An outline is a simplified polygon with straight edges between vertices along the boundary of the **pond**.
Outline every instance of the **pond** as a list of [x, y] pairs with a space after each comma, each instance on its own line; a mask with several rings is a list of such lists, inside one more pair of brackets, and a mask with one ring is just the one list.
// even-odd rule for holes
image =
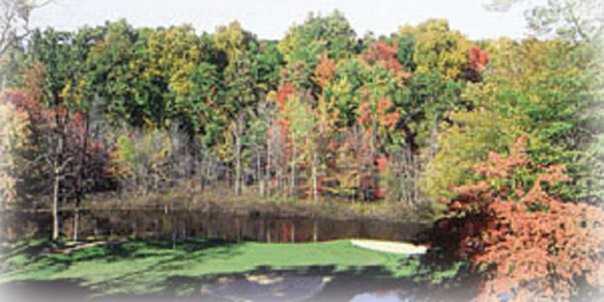
[[[91, 278], [81, 279], [75, 262], [60, 263], [57, 273], [66, 276], [59, 280], [17, 279], [0, 285], [0, 292], [11, 301], [47, 301], [49, 296], [58, 301], [305, 301], [404, 302], [419, 301], [467, 301], [475, 292], [473, 287], [453, 287], [414, 282], [411, 278], [394, 277], [391, 271], [386, 270], [380, 261], [393, 260], [396, 256], [384, 255], [382, 260], [363, 266], [351, 259], [356, 266], [343, 269], [328, 265], [308, 265], [287, 269], [257, 266], [252, 270], [241, 273], [222, 273], [192, 277], [167, 271], [159, 294], [137, 295], [109, 295], [105, 288], [89, 287]], [[188, 238], [206, 238], [229, 242], [250, 241], [279, 243], [329, 241], [316, 245], [333, 244], [339, 248], [309, 247], [304, 244], [288, 245], [271, 245], [272, 249], [261, 246], [263, 258], [269, 259], [282, 249], [315, 251], [311, 256], [325, 260], [326, 255], [340, 259], [353, 257], [349, 251], [355, 247], [331, 242], [338, 239], [359, 238], [396, 241], [412, 241], [431, 226], [425, 224], [373, 219], [343, 219], [294, 216], [280, 217], [263, 213], [239, 213], [224, 211], [179, 210], [84, 210], [80, 212], [79, 238], [110, 239], [128, 238], [133, 245], [142, 240], [158, 240], [170, 246]], [[0, 212], [2, 224], [0, 240], [11, 241], [27, 237], [46, 236], [50, 234], [51, 216], [49, 211], [31, 211], [22, 210]], [[190, 260], [177, 258], [179, 249], [173, 250], [175, 262], [159, 261], [156, 270], [172, 267], [183, 270], [180, 266], [195, 263], [207, 268], [221, 261], [235, 261], [238, 254], [232, 255], [224, 251], [230, 243], [216, 247], [218, 254], [208, 252], [206, 257], [201, 246], [192, 248], [200, 257]], [[117, 249], [112, 253], [87, 260], [93, 254], [83, 251], [79, 261], [89, 261], [90, 265], [105, 263], [103, 259], [121, 260], [125, 263], [140, 261], [137, 255], [125, 253], [126, 249]], [[61, 211], [62, 232], [69, 237], [73, 231], [73, 211]], [[155, 257], [167, 257], [164, 249], [152, 256], [148, 249], [142, 249], [149, 262]], [[35, 254], [32, 261], [43, 264], [46, 256]], [[145, 278], [144, 276], [124, 274], [130, 278]], [[79, 274], [68, 275], [66, 270], [71, 269]], [[60, 255], [55, 260], [65, 260]], [[150, 279], [152, 273], [146, 272]], [[249, 252], [253, 256], [258, 252]], [[320, 251], [327, 254], [316, 254]]]
[[[177, 240], [196, 237], [234, 241], [285, 242], [302, 242], [323, 241], [352, 238], [359, 238], [398, 241], [413, 241], [422, 232], [430, 228], [428, 224], [372, 219], [337, 219], [333, 218], [293, 216], [281, 217], [258, 212], [240, 213], [224, 211], [134, 209], [136, 210], [84, 210], [80, 211], [79, 227], [79, 238], [93, 237], [98, 238], [115, 238], [160, 239]], [[0, 235], [0, 241], [11, 241], [26, 237], [50, 235], [52, 222], [50, 211], [14, 210], [0, 212], [0, 219], [3, 225]], [[61, 211], [61, 232], [70, 238], [73, 233], [73, 211]]]

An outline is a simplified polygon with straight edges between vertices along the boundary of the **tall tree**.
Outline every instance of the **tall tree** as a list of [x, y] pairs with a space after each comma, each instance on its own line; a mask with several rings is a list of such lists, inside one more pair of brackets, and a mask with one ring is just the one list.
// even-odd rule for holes
[[299, 89], [305, 90], [310, 89], [314, 94], [317, 90], [317, 86], [312, 80], [312, 76], [321, 56], [326, 53], [328, 57], [334, 60], [339, 60], [351, 57], [354, 53], [356, 42], [356, 35], [349, 23], [341, 13], [337, 10], [325, 17], [310, 14], [304, 23], [301, 25], [292, 26], [284, 38], [279, 42], [279, 49], [283, 54], [287, 64], [284, 75], [284, 82], [289, 82], [294, 84]]
[[0, 58], [12, 47], [14, 47], [22, 40], [29, 35], [33, 31], [30, 27], [30, 19], [32, 11], [53, 1], [51, 0], [40, 1], [36, 0], [0, 0]]
[[[602, 17], [604, 14], [604, 5], [601, 1], [595, 0], [548, 0], [537, 4], [531, 3], [525, 14], [529, 27], [534, 33], [540, 36], [550, 36], [555, 35], [570, 41], [579, 42], [602, 42], [602, 38], [604, 34], [604, 21]], [[486, 3], [486, 8], [497, 11], [507, 11], [514, 5], [529, 1], [523, 0], [492, 0]]]
[[49, 29], [43, 33], [39, 32], [35, 33], [32, 40], [33, 44], [34, 59], [44, 65], [45, 84], [43, 88], [43, 102], [49, 107], [55, 109], [54, 130], [50, 139], [54, 149], [47, 154], [49, 162], [52, 166], [53, 185], [52, 200], [52, 206], [53, 226], [52, 239], [57, 240], [59, 236], [59, 205], [62, 189], [61, 185], [65, 177], [66, 161], [64, 152], [65, 146], [65, 119], [66, 112], [62, 93], [68, 78], [70, 62], [68, 50], [71, 37], [69, 34], [57, 32]]
[[15, 105], [10, 103], [6, 100], [6, 96], [3, 95], [0, 101], [0, 122], [4, 125], [0, 131], [0, 199], [2, 202], [0, 206], [4, 207], [16, 201], [18, 197], [18, 191], [17, 189], [18, 183], [23, 181], [22, 177], [27, 167], [26, 160], [23, 156], [30, 143], [29, 118], [26, 112], [17, 110]]
[[225, 27], [219, 27], [214, 36], [214, 42], [217, 48], [225, 53], [228, 63], [224, 70], [224, 89], [222, 105], [222, 114], [227, 121], [229, 131], [225, 134], [232, 136], [224, 140], [231, 145], [230, 152], [233, 159], [235, 176], [234, 183], [235, 194], [241, 194], [243, 182], [243, 162], [244, 146], [249, 127], [251, 110], [255, 108], [260, 96], [257, 75], [254, 71], [256, 63], [255, 56], [258, 50], [258, 43], [252, 34], [242, 29], [238, 22], [234, 22]]

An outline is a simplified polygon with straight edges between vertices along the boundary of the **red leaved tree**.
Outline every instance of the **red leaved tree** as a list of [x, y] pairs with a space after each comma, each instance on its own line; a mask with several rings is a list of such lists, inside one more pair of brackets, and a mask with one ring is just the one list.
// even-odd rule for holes
[[487, 52], [483, 50], [478, 47], [471, 47], [468, 54], [469, 60], [470, 68], [476, 71], [476, 72], [480, 72], [485, 69], [489, 61], [489, 57]]
[[374, 43], [362, 54], [362, 58], [369, 64], [380, 64], [385, 68], [393, 72], [396, 76], [404, 79], [408, 79], [411, 75], [410, 73], [404, 70], [402, 64], [398, 61], [397, 54], [397, 47], [382, 41], [379, 41]]
[[[27, 117], [28, 133], [27, 149], [22, 155], [24, 159], [21, 178], [17, 187], [18, 199], [24, 202], [41, 200], [45, 196], [52, 194], [53, 198], [53, 239], [58, 238], [59, 228], [59, 200], [64, 201], [74, 199], [77, 195], [95, 191], [100, 191], [113, 188], [112, 177], [108, 173], [108, 164], [109, 149], [101, 138], [89, 138], [87, 116], [79, 112], [71, 112], [63, 106], [46, 107], [36, 99], [36, 93], [32, 90], [7, 90], [0, 97], [0, 101], [12, 105], [18, 113], [22, 113]], [[61, 153], [57, 152], [56, 143], [58, 137], [62, 138], [62, 144]], [[74, 239], [77, 239], [77, 218], [74, 222]], [[78, 161], [81, 157], [82, 166], [78, 166]], [[52, 193], [46, 190], [52, 188]]]
[[464, 75], [467, 80], [474, 82], [479, 82], [481, 79], [481, 74], [486, 68], [490, 60], [488, 53], [480, 48], [476, 46], [473, 47], [468, 50], [468, 63], [464, 72]]
[[325, 54], [320, 57], [319, 62], [316, 67], [314, 73], [314, 80], [323, 90], [327, 85], [332, 80], [335, 75], [336, 68], [336, 64], [334, 60], [331, 59]]
[[568, 179], [563, 166], [540, 166], [533, 163], [525, 152], [526, 139], [520, 138], [512, 147], [508, 156], [492, 153], [486, 161], [476, 166], [475, 171], [480, 178], [474, 183], [455, 188], [456, 198], [446, 201], [450, 213], [457, 217], [462, 217], [463, 224], [460, 241], [459, 252], [470, 260], [473, 268], [486, 274], [479, 297], [480, 301], [497, 301], [501, 294], [509, 295], [515, 301], [554, 300], [566, 301], [575, 293], [582, 280], [595, 287], [603, 286], [604, 214], [601, 209], [582, 203], [563, 202], [547, 190]]

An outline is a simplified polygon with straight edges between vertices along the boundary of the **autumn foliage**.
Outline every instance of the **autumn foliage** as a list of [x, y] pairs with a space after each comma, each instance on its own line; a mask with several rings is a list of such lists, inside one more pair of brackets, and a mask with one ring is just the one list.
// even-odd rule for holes
[[470, 68], [475, 71], [479, 72], [485, 69], [489, 61], [489, 57], [486, 51], [483, 50], [477, 47], [472, 47], [469, 51], [469, 60]]
[[357, 121], [367, 129], [371, 128], [374, 122], [380, 126], [389, 129], [393, 129], [397, 122], [400, 118], [400, 114], [398, 112], [391, 110], [395, 108], [394, 107], [393, 102], [386, 98], [382, 98], [375, 104], [369, 101], [365, 101], [360, 104], [359, 109], [359, 115]]
[[460, 235], [459, 253], [469, 259], [474, 269], [487, 273], [478, 299], [482, 301], [498, 301], [504, 294], [516, 301], [555, 300], [569, 300], [584, 279], [590, 286], [598, 287], [604, 284], [603, 266], [604, 238], [604, 214], [602, 210], [593, 206], [581, 203], [564, 202], [547, 191], [561, 182], [568, 180], [563, 165], [541, 166], [532, 163], [525, 151], [526, 139], [520, 138], [512, 147], [508, 156], [491, 153], [486, 161], [477, 165], [474, 170], [481, 178], [474, 183], [455, 188], [456, 198], [446, 201], [449, 213], [462, 218], [463, 226]]
[[331, 80], [335, 77], [336, 65], [335, 61], [330, 59], [327, 55], [322, 55], [315, 69], [314, 74], [315, 80], [320, 87], [326, 87]]
[[404, 70], [402, 65], [397, 58], [397, 46], [392, 46], [383, 41], [379, 41], [371, 45], [367, 51], [363, 54], [363, 58], [367, 63], [372, 64], [380, 64], [384, 68], [393, 72], [397, 77], [408, 78], [412, 75]]
[[72, 112], [64, 106], [48, 107], [39, 102], [31, 92], [16, 89], [5, 91], [0, 97], [0, 104], [12, 110], [11, 120], [19, 119], [20, 123], [7, 124], [6, 131], [12, 136], [22, 133], [18, 145], [14, 145], [18, 150], [20, 162], [16, 169], [19, 170], [17, 181], [12, 190], [23, 199], [31, 199], [32, 195], [49, 188], [53, 168], [51, 164], [51, 158], [57, 154], [52, 143], [53, 138], [60, 135], [65, 138], [65, 147], [61, 155], [66, 158], [64, 166], [66, 176], [61, 180], [69, 197], [75, 192], [79, 157], [84, 153], [85, 168], [82, 172], [87, 180], [84, 190], [94, 190], [101, 191], [111, 185], [111, 176], [107, 168], [108, 156], [108, 147], [103, 140], [90, 137], [86, 130], [87, 118], [82, 112]]

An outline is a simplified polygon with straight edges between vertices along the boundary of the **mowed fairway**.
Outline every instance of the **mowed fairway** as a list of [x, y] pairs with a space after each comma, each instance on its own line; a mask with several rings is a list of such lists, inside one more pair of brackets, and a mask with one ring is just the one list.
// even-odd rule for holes
[[361, 272], [368, 268], [377, 268], [383, 273], [393, 277], [409, 277], [416, 273], [419, 262], [404, 255], [388, 254], [355, 247], [347, 240], [318, 243], [282, 244], [257, 243], [253, 242], [233, 243], [203, 240], [190, 240], [173, 244], [164, 242], [139, 241], [91, 246], [66, 252], [51, 252], [47, 241], [34, 241], [24, 242], [3, 252], [2, 271], [0, 275], [0, 284], [18, 281], [43, 281], [76, 280], [84, 287], [106, 294], [120, 293], [131, 294], [159, 292], [166, 289], [172, 280], [192, 279], [217, 275], [253, 271], [259, 268], [271, 270], [289, 269], [320, 268], [333, 273], [345, 272], [350, 273]]

